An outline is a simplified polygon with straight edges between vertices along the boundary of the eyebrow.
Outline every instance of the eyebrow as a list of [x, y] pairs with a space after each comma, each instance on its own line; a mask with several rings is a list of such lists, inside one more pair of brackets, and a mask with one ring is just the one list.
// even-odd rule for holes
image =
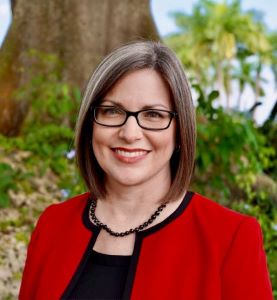
[[[146, 105], [141, 108], [144, 109], [152, 109], [156, 107], [161, 107], [161, 105], [164, 109], [169, 110], [171, 109], [162, 104], [154, 104], [152, 105]], [[101, 104], [108, 102], [112, 104], [120, 107], [121, 108], [126, 109], [122, 104], [113, 100], [105, 99], [104, 98]]]

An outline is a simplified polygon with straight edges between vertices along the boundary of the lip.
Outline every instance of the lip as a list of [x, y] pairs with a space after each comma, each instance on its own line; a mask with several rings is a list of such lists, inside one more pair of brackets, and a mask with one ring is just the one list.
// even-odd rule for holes
[[141, 148], [132, 148], [118, 147], [115, 147], [111, 148], [113, 151], [120, 150], [127, 152], [138, 152], [140, 151], [149, 152], [151, 151]]
[[[142, 160], [147, 156], [150, 151], [145, 149], [139, 148], [132, 148], [118, 147], [114, 147], [116, 148], [111, 148], [112, 151], [117, 160], [121, 161], [122, 162], [127, 163], [129, 164], [138, 162]], [[127, 152], [130, 156], [126, 156]], [[136, 152], [136, 156], [135, 154]]]

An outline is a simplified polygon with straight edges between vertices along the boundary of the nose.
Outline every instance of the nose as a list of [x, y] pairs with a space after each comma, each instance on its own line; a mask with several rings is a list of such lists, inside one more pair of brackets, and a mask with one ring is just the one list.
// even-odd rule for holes
[[138, 124], [136, 119], [135, 116], [129, 116], [129, 117], [126, 122], [121, 128], [120, 126], [119, 136], [120, 138], [125, 140], [126, 142], [131, 143], [137, 140], [141, 139], [142, 135], [142, 129]]

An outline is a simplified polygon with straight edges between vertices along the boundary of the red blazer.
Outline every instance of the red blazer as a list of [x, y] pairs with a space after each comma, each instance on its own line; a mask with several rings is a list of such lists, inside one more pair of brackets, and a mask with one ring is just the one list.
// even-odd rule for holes
[[[124, 299], [140, 300], [155, 299], [164, 300], [168, 299], [205, 300], [273, 300], [272, 291], [263, 244], [262, 232], [259, 224], [255, 218], [240, 214], [224, 207], [198, 194], [188, 192], [177, 210], [170, 216], [162, 222], [150, 228], [136, 234], [136, 240], [127, 279], [124, 295]], [[90, 202], [89, 192], [59, 204], [52, 205], [43, 212], [32, 235], [30, 243], [19, 296], [20, 300], [43, 300], [70, 299], [70, 294], [84, 266], [99, 233], [99, 228], [89, 222], [88, 211]]]

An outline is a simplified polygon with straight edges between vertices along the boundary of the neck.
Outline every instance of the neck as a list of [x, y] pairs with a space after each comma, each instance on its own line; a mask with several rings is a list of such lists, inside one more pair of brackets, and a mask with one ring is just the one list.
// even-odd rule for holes
[[104, 223], [110, 224], [113, 228], [118, 228], [118, 224], [123, 224], [122, 228], [130, 227], [134, 226], [143, 222], [149, 218], [158, 207], [170, 188], [171, 180], [170, 178], [164, 178], [163, 184], [159, 183], [149, 182], [149, 181], [143, 184], [134, 186], [124, 186], [111, 180], [107, 180], [106, 183], [107, 196], [99, 201], [98, 202], [96, 212], [97, 217]]
[[171, 179], [170, 174], [161, 174], [160, 178], [154, 178], [140, 184], [134, 185], [124, 185], [111, 179], [106, 179], [106, 185], [107, 195], [104, 202], [109, 202], [116, 207], [116, 206], [127, 209], [135, 209], [137, 214], [139, 209], [143, 210], [148, 207], [156, 207], [161, 204], [161, 201], [165, 196], [170, 188], [171, 184]]

